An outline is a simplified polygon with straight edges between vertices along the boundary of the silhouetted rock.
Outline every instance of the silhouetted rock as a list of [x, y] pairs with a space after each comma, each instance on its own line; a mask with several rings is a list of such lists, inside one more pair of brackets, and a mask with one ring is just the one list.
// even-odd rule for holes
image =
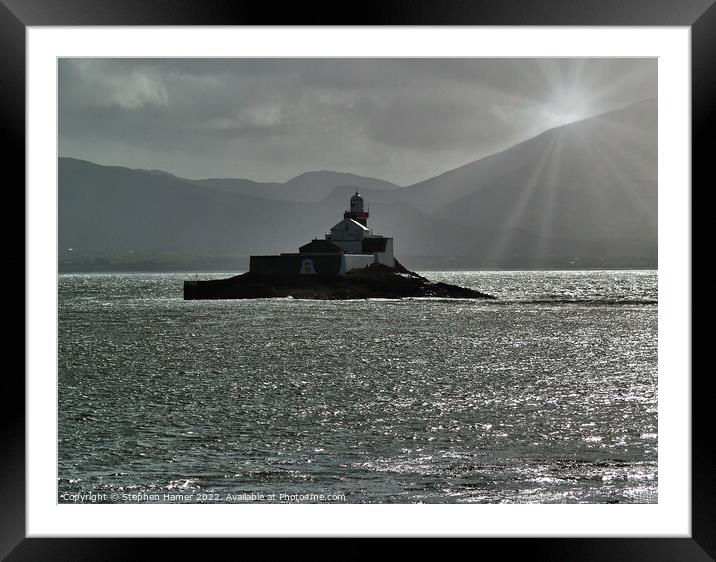
[[477, 298], [492, 299], [496, 297], [475, 290], [439, 282], [433, 282], [405, 268], [396, 261], [396, 268], [391, 268], [377, 263], [365, 268], [353, 270], [342, 276], [299, 275], [291, 276], [265, 276], [247, 273], [226, 279], [201, 281], [184, 281], [184, 300], [276, 298], [287, 297], [325, 300], [338, 299], [394, 298], [417, 297], [459, 298]]

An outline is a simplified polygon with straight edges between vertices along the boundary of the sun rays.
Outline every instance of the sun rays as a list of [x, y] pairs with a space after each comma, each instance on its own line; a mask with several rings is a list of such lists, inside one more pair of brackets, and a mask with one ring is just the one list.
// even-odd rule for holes
[[[491, 188], [507, 190], [514, 197], [509, 212], [497, 229], [488, 253], [493, 258], [508, 256], [516, 247], [529, 248], [535, 264], [558, 250], [557, 245], [576, 254], [584, 240], [601, 240], [600, 244], [605, 249], [613, 245], [612, 239], [647, 239], [656, 231], [656, 194], [652, 188], [656, 178], [656, 132], [655, 121], [644, 129], [644, 120], [653, 119], [654, 113], [637, 113], [636, 118], [625, 119], [608, 114], [547, 132], [540, 152], [532, 155], [524, 164], [530, 168], [529, 174], [518, 186], [508, 178], [500, 185], [501, 178], [493, 178]], [[530, 236], [534, 237], [525, 244], [523, 239]]]

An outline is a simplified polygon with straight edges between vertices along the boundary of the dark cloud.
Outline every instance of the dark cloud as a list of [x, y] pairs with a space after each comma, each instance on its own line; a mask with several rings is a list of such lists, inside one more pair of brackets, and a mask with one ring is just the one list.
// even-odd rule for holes
[[657, 96], [657, 64], [655, 59], [62, 59], [59, 64], [59, 126], [60, 154], [108, 164], [163, 169], [185, 177], [245, 177], [261, 181], [282, 181], [307, 170], [330, 169], [380, 177], [403, 184], [415, 182], [501, 149], [554, 126]]

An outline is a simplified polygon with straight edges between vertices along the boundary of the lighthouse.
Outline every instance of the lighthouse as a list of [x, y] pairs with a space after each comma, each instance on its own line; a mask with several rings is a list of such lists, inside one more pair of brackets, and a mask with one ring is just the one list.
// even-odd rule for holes
[[349, 218], [367, 227], [367, 221], [369, 214], [364, 208], [364, 200], [357, 190], [350, 200], [350, 210], [344, 211], [344, 218]]
[[250, 256], [250, 272], [260, 275], [344, 275], [352, 270], [364, 268], [374, 264], [378, 264], [392, 268], [396, 267], [393, 252], [393, 238], [374, 234], [367, 224], [369, 214], [365, 208], [364, 198], [356, 191], [350, 199], [349, 209], [344, 211], [343, 219], [331, 228], [323, 240], [315, 239], [299, 248], [299, 253], [284, 253], [279, 255], [261, 256]]

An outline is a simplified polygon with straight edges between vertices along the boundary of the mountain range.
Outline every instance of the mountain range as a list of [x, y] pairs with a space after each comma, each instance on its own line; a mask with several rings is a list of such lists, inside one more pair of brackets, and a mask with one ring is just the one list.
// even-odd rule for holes
[[168, 268], [206, 267], [208, 258], [216, 256], [219, 269], [243, 269], [249, 254], [290, 252], [314, 237], [320, 237], [341, 218], [351, 194], [358, 188], [370, 206], [370, 225], [376, 233], [394, 236], [396, 256], [408, 267], [465, 268], [618, 267], [655, 267], [657, 258], [657, 100], [649, 100], [552, 129], [505, 150], [406, 187], [379, 179], [332, 171], [307, 172], [283, 183], [264, 183], [238, 178], [190, 180], [157, 170], [141, 170], [101, 165], [70, 158], [58, 159], [59, 256], [61, 269], [157, 266], [160, 261]]

